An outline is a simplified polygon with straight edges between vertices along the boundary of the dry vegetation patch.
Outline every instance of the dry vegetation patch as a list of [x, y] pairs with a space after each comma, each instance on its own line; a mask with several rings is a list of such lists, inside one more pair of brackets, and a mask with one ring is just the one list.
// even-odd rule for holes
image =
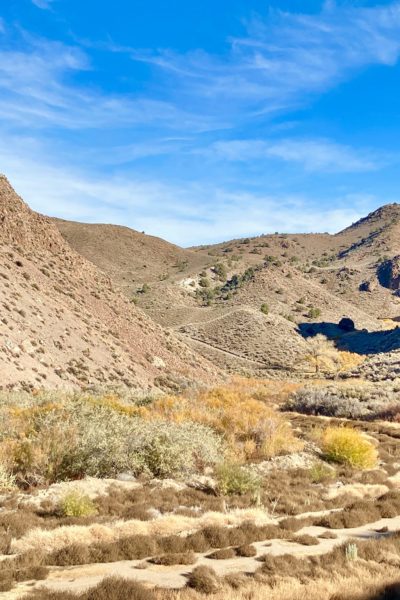
[[223, 435], [234, 455], [247, 458], [258, 456], [270, 457], [298, 450], [302, 447], [301, 441], [296, 438], [287, 420], [280, 416], [275, 410], [260, 399], [262, 393], [245, 393], [228, 387], [215, 389], [200, 393], [197, 397], [190, 399], [179, 397], [160, 398], [149, 406], [140, 408], [140, 414], [147, 419], [153, 419], [160, 417], [179, 422], [187, 420], [192, 420], [207, 426]]
[[359, 432], [348, 427], [328, 427], [324, 432], [322, 438], [322, 450], [327, 460], [347, 465], [361, 469], [370, 469], [376, 467], [378, 458], [378, 453], [374, 445]]
[[374, 420], [379, 419], [396, 420], [396, 415], [400, 414], [400, 389], [398, 383], [388, 382], [383, 382], [376, 384], [365, 382], [354, 384], [344, 384], [339, 382], [334, 384], [315, 386], [317, 385], [309, 385], [299, 389], [284, 403], [284, 409], [294, 411], [305, 414], [354, 419]]

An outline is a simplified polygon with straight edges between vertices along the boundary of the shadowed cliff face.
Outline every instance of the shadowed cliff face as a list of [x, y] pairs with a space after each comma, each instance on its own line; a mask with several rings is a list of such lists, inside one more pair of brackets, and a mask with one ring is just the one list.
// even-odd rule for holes
[[400, 256], [396, 256], [391, 259], [386, 260], [379, 265], [377, 272], [379, 282], [382, 286], [392, 290], [397, 291], [400, 289]]

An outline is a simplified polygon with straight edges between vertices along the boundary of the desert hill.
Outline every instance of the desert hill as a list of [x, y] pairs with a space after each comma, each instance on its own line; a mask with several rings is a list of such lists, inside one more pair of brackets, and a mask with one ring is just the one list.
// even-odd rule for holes
[[54, 218], [53, 221], [65, 240], [78, 252], [97, 266], [106, 273], [122, 288], [129, 294], [133, 293], [144, 284], [150, 285], [155, 281], [180, 278], [185, 274], [202, 268], [205, 261], [211, 262], [207, 255], [184, 249], [154, 236], [147, 235], [126, 227], [113, 225], [78, 223]]
[[[400, 237], [400, 205], [392, 204], [382, 207], [338, 233], [292, 234], [278, 233], [228, 241], [214, 245], [183, 249], [156, 238], [124, 228], [107, 225], [88, 225], [58, 220], [54, 221], [61, 233], [75, 249], [107, 273], [149, 316], [160, 324], [182, 334], [193, 349], [224, 368], [254, 373], [272, 370], [291, 370], [307, 351], [306, 339], [300, 333], [308, 324], [317, 323], [336, 324], [343, 316], [350, 316], [355, 322], [357, 330], [379, 331], [395, 327], [400, 310], [400, 299], [397, 294], [400, 284]], [[378, 352], [379, 344], [372, 347]]]
[[71, 248], [65, 241], [51, 220], [32, 211], [15, 192], [5, 177], [0, 176], [0, 239], [1, 255], [0, 292], [1, 319], [0, 340], [0, 387], [5, 388], [65, 387], [124, 384], [145, 390], [155, 386], [164, 387], [180, 385], [189, 380], [208, 381], [216, 375], [212, 366], [194, 354], [177, 338], [154, 323], [120, 292], [116, 291], [109, 277]]

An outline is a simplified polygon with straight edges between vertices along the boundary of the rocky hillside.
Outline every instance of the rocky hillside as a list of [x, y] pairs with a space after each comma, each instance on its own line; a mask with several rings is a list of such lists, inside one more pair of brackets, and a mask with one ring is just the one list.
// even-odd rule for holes
[[[73, 247], [103, 270], [154, 320], [163, 326], [181, 334], [191, 347], [224, 368], [254, 372], [276, 369], [291, 370], [307, 351], [305, 338], [300, 333], [313, 323], [326, 324], [328, 328], [346, 315], [354, 319], [357, 331], [377, 332], [395, 327], [400, 311], [400, 205], [393, 204], [382, 207], [337, 234], [276, 234], [233, 240], [219, 244], [188, 249], [181, 249], [162, 240], [124, 228], [107, 225], [86, 225], [56, 220], [57, 227]], [[379, 351], [380, 335], [373, 351]]]
[[115, 290], [110, 278], [69, 246], [51, 220], [32, 211], [15, 192], [5, 177], [0, 176], [0, 250], [1, 254], [0, 283], [1, 326], [0, 333], [0, 388], [75, 387], [79, 386], [124, 384], [146, 390], [155, 386], [166, 388], [183, 385], [190, 380], [207, 381], [217, 378], [216, 371], [211, 365], [194, 354], [182, 341], [156, 324], [120, 292]]

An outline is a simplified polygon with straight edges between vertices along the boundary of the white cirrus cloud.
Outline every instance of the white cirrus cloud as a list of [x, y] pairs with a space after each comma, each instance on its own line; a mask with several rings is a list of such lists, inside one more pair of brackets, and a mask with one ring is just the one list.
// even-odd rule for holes
[[51, 8], [51, 4], [55, 1], [53, 0], [32, 0], [32, 3], [37, 7], [44, 10], [47, 10]]
[[231, 161], [245, 162], [258, 160], [262, 161], [277, 159], [290, 163], [298, 163], [308, 171], [343, 172], [358, 172], [376, 170], [383, 166], [389, 158], [385, 156], [381, 156], [375, 151], [362, 149], [358, 150], [346, 145], [325, 139], [307, 139], [282, 139], [270, 141], [266, 140], [235, 140], [215, 142], [205, 153]]
[[216, 56], [199, 50], [181, 54], [168, 50], [142, 52], [130, 50], [133, 59], [152, 64], [166, 74], [171, 85], [171, 95], [178, 94], [184, 102], [197, 98], [199, 110], [217, 111], [227, 116], [240, 110], [248, 116], [288, 109], [301, 103], [312, 94], [324, 92], [369, 65], [379, 65], [392, 66], [397, 63], [400, 53], [400, 3], [396, 1], [389, 4], [370, 7], [357, 7], [347, 3], [341, 6], [328, 2], [319, 14], [305, 14], [271, 10], [266, 18], [258, 17], [248, 24], [246, 36], [229, 40], [230, 46], [226, 55]]
[[0, 121], [20, 127], [76, 129], [114, 128], [153, 125], [162, 126], [168, 129], [200, 131], [213, 127], [210, 120], [180, 108], [169, 102], [144, 96], [129, 94], [119, 94], [76, 83], [73, 76], [92, 69], [90, 58], [81, 48], [54, 41], [35, 38], [26, 34], [21, 48], [8, 47], [5, 43], [0, 49]]
[[[181, 182], [173, 184], [165, 181], [145, 179], [121, 173], [108, 176], [100, 172], [91, 172], [73, 167], [50, 162], [35, 139], [14, 137], [0, 139], [0, 162], [2, 169], [16, 189], [33, 209], [45, 214], [73, 220], [121, 224], [156, 235], [183, 246], [213, 243], [219, 241], [277, 231], [286, 232], [315, 232], [328, 230], [333, 233], [347, 226], [380, 205], [379, 199], [371, 195], [345, 195], [326, 198], [327, 202], [321, 204], [321, 197], [316, 200], [301, 194], [236, 191], [225, 186], [217, 186], [203, 182]], [[22, 149], [18, 155], [9, 149], [16, 146]]]

